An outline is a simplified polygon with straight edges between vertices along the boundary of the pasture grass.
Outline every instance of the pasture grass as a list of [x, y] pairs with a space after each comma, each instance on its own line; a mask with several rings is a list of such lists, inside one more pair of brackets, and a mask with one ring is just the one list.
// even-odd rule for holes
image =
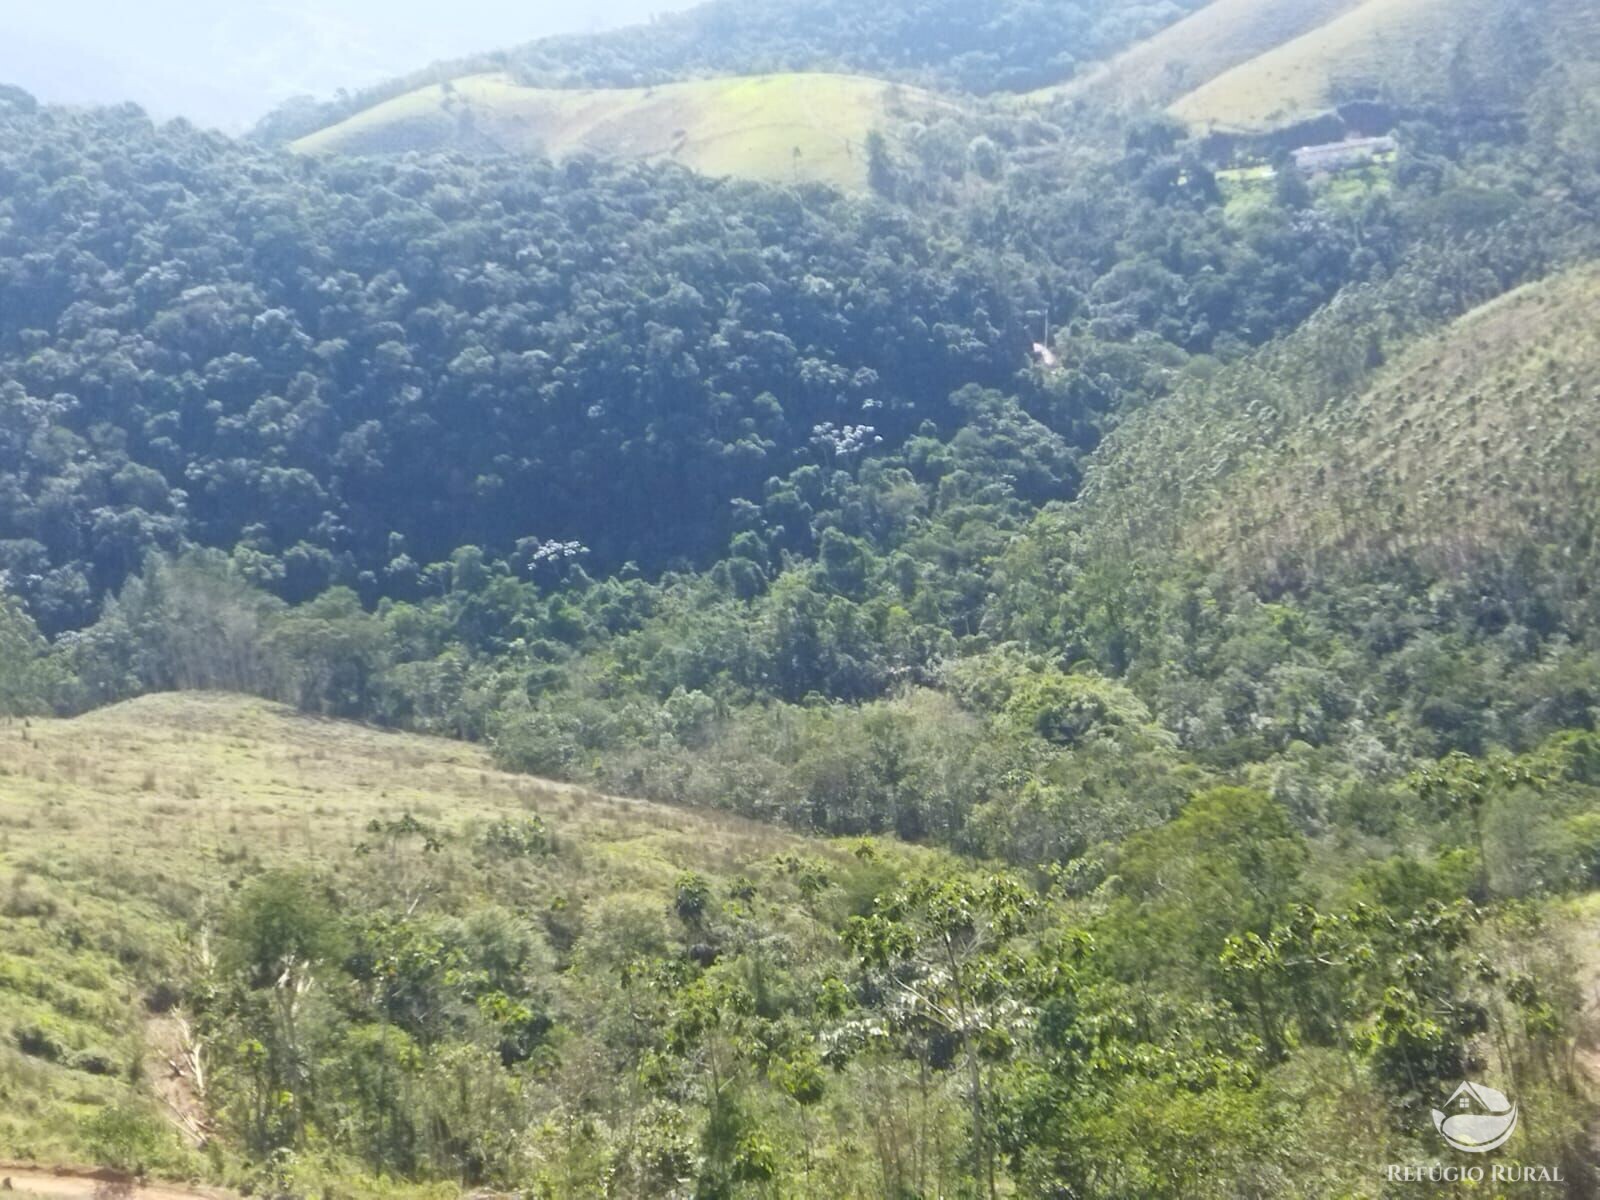
[[[499, 771], [481, 747], [302, 715], [248, 696], [157, 694], [73, 719], [0, 722], [0, 1159], [95, 1164], [102, 1154], [90, 1132], [96, 1113], [135, 1110], [163, 1132], [151, 1166], [164, 1176], [227, 1178], [225, 1163], [207, 1160], [167, 1119], [153, 1083], [170, 1049], [153, 1043], [159, 1013], [180, 994], [203, 931], [239, 887], [263, 870], [292, 865], [346, 880], [387, 871], [369, 825], [412, 816], [442, 831], [449, 843], [438, 874], [472, 904], [505, 903], [530, 911], [606, 912], [618, 906], [669, 920], [676, 881], [686, 869], [717, 877], [770, 873], [777, 856], [799, 854], [853, 868], [850, 846], [806, 839], [740, 818], [606, 796]], [[535, 813], [544, 824], [555, 851], [536, 860], [478, 867], [481, 834], [492, 822], [524, 820]], [[605, 922], [591, 919], [583, 941], [604, 955]], [[879, 851], [890, 863], [919, 857], [909, 848], [886, 845]], [[820, 927], [806, 923], [800, 934], [814, 940]]]
[[365, 154], [464, 147], [563, 157], [586, 151], [614, 157], [675, 162], [705, 174], [780, 183], [822, 183], [853, 191], [867, 188], [866, 139], [874, 129], [887, 128], [896, 116], [935, 112], [951, 105], [927, 92], [861, 76], [820, 73], [791, 73], [688, 81], [647, 88], [562, 90], [524, 87], [502, 74], [484, 74], [423, 88], [378, 105], [294, 144], [303, 153]]

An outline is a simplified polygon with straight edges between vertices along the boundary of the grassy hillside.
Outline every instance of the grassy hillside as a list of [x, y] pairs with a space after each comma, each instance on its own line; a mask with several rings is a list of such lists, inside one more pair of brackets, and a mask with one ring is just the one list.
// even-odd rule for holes
[[893, 117], [936, 108], [942, 103], [930, 94], [865, 77], [831, 74], [780, 74], [694, 81], [649, 88], [563, 90], [521, 87], [503, 75], [485, 74], [425, 88], [383, 103], [294, 144], [300, 152], [358, 154], [463, 148], [561, 156], [584, 150], [626, 158], [675, 161], [706, 174], [779, 182], [822, 182], [848, 189], [864, 188], [867, 178], [866, 138]]
[[1213, 0], [1197, 12], [1067, 84], [1031, 93], [1032, 99], [1090, 98], [1124, 106], [1164, 106], [1228, 71], [1316, 29], [1361, 5], [1366, 0]]
[[1457, 46], [1504, 9], [1504, 0], [1363, 0], [1359, 4], [1325, 14], [1328, 18], [1299, 35], [1207, 80], [1172, 104], [1172, 113], [1191, 124], [1226, 130], [1256, 131], [1294, 123], [1316, 115], [1347, 95], [1416, 93], [1442, 99], [1457, 61]]
[[985, 0], [872, 0], [703, 0], [676, 13], [659, 13], [646, 23], [600, 33], [557, 37], [441, 63], [320, 103], [303, 96], [287, 102], [260, 122], [254, 134], [277, 145], [310, 134], [385, 101], [433, 84], [487, 72], [506, 72], [525, 85], [548, 88], [637, 88], [697, 79], [776, 72], [835, 72], [885, 79], [951, 93], [1009, 96], [1061, 81], [1151, 35], [1208, 0]]
[[1407, 105], [1492, 113], [1525, 108], [1536, 81], [1552, 63], [1581, 64], [1594, 56], [1594, 21], [1579, 0], [1233, 0], [1216, 0], [1069, 83], [1031, 93], [1030, 100], [1075, 99], [1126, 109], [1162, 106], [1198, 130], [1258, 134], [1312, 119], [1351, 99], [1375, 99]]
[[[219, 923], [252, 881], [288, 864], [371, 900], [394, 888], [415, 924], [440, 911], [514, 905], [524, 935], [552, 947], [557, 961], [582, 962], [605, 976], [613, 959], [665, 932], [685, 870], [699, 872], [721, 892], [724, 879], [743, 875], [757, 898], [782, 856], [803, 853], [819, 870], [860, 874], [855, 857], [753, 823], [607, 797], [498, 772], [482, 748], [300, 716], [265, 702], [223, 695], [169, 694], [142, 699], [82, 717], [0, 725], [0, 1093], [0, 1162], [26, 1160], [144, 1165], [163, 1175], [255, 1179], [219, 1149], [202, 1155], [199, 1138], [216, 1131], [224, 1094], [199, 1095], [215, 1060], [196, 1009]], [[580, 1043], [597, 1018], [592, 982], [578, 969], [543, 979], [565, 1046]], [[786, 895], [762, 922], [767, 937], [782, 939], [797, 965], [832, 943], [805, 903]], [[541, 852], [506, 848], [537, 819]], [[427, 848], [391, 832], [409, 817], [427, 831]]]

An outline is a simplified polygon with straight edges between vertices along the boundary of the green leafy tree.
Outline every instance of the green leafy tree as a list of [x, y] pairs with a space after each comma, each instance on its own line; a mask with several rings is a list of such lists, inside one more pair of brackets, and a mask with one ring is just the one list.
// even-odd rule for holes
[[1021, 884], [1006, 875], [995, 875], [977, 881], [956, 877], [918, 882], [880, 902], [870, 916], [852, 918], [843, 936], [866, 970], [882, 974], [891, 996], [897, 1021], [910, 1037], [940, 1035], [954, 1038], [967, 1075], [971, 1143], [976, 1173], [987, 1195], [999, 1194], [991, 1096], [985, 1062], [1005, 1057], [1013, 1047], [1017, 1026], [1027, 1018], [1010, 988], [1020, 967], [1011, 945], [1024, 929], [1035, 900]]
[[49, 657], [47, 645], [32, 621], [13, 598], [0, 593], [0, 715], [19, 716], [43, 713], [49, 711], [64, 681], [58, 663]]

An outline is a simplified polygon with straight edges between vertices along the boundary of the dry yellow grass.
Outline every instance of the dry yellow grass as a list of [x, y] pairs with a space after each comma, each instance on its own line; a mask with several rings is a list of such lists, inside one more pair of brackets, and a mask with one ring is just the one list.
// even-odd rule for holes
[[303, 153], [367, 154], [462, 148], [562, 156], [582, 151], [650, 161], [674, 161], [702, 173], [783, 183], [819, 182], [855, 191], [867, 184], [866, 138], [901, 114], [929, 113], [951, 106], [931, 94], [865, 77], [821, 73], [768, 75], [688, 81], [650, 88], [557, 90], [523, 87], [501, 74], [477, 75], [421, 89], [378, 105], [294, 144]]
[[1400, 103], [1514, 105], [1535, 81], [1526, 48], [1504, 44], [1522, 37], [1514, 31], [1520, 16], [1548, 39], [1546, 51], [1580, 74], [1593, 59], [1600, 25], [1588, 0], [1548, 0], [1524, 7], [1511, 0], [1213, 0], [1196, 12], [1077, 79], [1030, 94], [1024, 100], [1076, 99], [1123, 109], [1161, 108], [1201, 131], [1249, 134], [1267, 132], [1312, 119], [1350, 98], [1387, 98]]
[[[588, 936], [573, 953], [603, 953], [607, 913], [647, 912], [669, 921], [679, 875], [693, 869], [715, 880], [776, 871], [775, 856], [795, 855], [848, 867], [856, 863], [847, 846], [805, 838], [737, 817], [631, 800], [501, 772], [482, 747], [311, 717], [252, 697], [188, 693], [150, 696], [73, 719], [0, 722], [0, 1112], [0, 1160], [83, 1163], [94, 1158], [82, 1122], [103, 1108], [135, 1101], [160, 1112], [149, 1067], [133, 1087], [134, 1063], [151, 1061], [157, 1034], [145, 1004], [154, 987], [190, 977], [197, 938], [224, 911], [235, 888], [270, 868], [305, 868], [345, 883], [351, 893], [416, 886], [418, 898], [451, 894], [464, 905], [509, 904], [526, 914], [587, 913]], [[490, 865], [477, 851], [483, 830], [502, 819], [518, 824], [536, 813], [551, 839], [551, 853]], [[369, 823], [397, 821], [409, 813], [447, 843], [429, 867], [388, 850]], [[823, 927], [795, 916], [793, 943], [815, 948]], [[200, 1170], [174, 1140], [167, 1171]], [[891, 863], [921, 855], [886, 843], [880, 851]], [[424, 1195], [391, 1187], [383, 1195]]]
[[1203, 82], [1171, 105], [1171, 113], [1192, 125], [1224, 131], [1262, 131], [1308, 119], [1332, 106], [1342, 91], [1366, 91], [1381, 85], [1424, 88], [1441, 73], [1441, 48], [1483, 19], [1499, 0], [1363, 0], [1300, 34]]
[[647, 862], [722, 872], [757, 857], [811, 842], [750, 820], [616, 797], [496, 770], [484, 747], [312, 717], [255, 698], [209, 693], [153, 695], [73, 719], [0, 726], [0, 861], [40, 874], [101, 883], [114, 892], [141, 897], [198, 897], [235, 863], [317, 865], [341, 860], [373, 819], [397, 819], [406, 813], [447, 826], [517, 817], [536, 811], [554, 833], [648, 874]]
[[1033, 99], [1085, 98], [1103, 101], [1122, 107], [1162, 107], [1227, 72], [1319, 28], [1362, 4], [1365, 0], [1214, 0], [1193, 14], [1067, 84], [1033, 93]]

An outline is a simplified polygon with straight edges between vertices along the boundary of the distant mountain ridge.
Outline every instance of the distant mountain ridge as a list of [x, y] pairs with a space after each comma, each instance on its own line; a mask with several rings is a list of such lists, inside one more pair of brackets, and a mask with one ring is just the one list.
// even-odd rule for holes
[[773, 0], [716, 0], [643, 26], [585, 37], [552, 38], [491, 55], [444, 63], [330, 106], [285, 108], [262, 123], [258, 136], [313, 153], [372, 154], [449, 151], [564, 155], [581, 150], [619, 158], [678, 162], [703, 173], [774, 183], [825, 183], [853, 192], [868, 185], [867, 140], [875, 131], [892, 137], [895, 127], [956, 110], [964, 95], [1022, 90], [1068, 77], [1087, 63], [1153, 33], [1201, 1], [1184, 0], [1153, 6], [1126, 1], [1006, 0], [980, 7], [953, 0], [891, 0], [868, 7], [842, 0], [777, 3]]
[[[1518, 50], [1512, 38], [1499, 36], [1501, 19], [1512, 20], [1524, 6], [1508, 7], [1507, 0], [1364, 0], [1330, 15], [1327, 21], [1203, 83], [1171, 105], [1173, 114], [1193, 125], [1224, 130], [1260, 131], [1305, 120], [1347, 98], [1395, 97], [1446, 101], [1452, 92], [1500, 70], [1517, 70]], [[1487, 47], [1479, 45], [1487, 30], [1494, 30]]]
[[1302, 124], [1350, 100], [1380, 100], [1405, 107], [1521, 109], [1539, 76], [1554, 62], [1574, 62], [1594, 57], [1597, 20], [1583, 0], [1213, 0], [1198, 11], [1070, 82], [1032, 94], [1036, 100], [1064, 99], [1131, 110], [1160, 107], [1197, 130], [1254, 135]]
[[524, 86], [560, 89], [649, 87], [695, 79], [802, 72], [867, 75], [936, 90], [975, 95], [1024, 91], [1059, 83], [1083, 68], [1147, 37], [1201, 5], [1205, 0], [998, 0], [980, 5], [964, 0], [887, 0], [867, 6], [848, 0], [714, 0], [643, 25], [590, 36], [549, 38], [501, 51], [442, 62], [325, 104], [301, 102], [282, 107], [259, 123], [255, 136], [269, 142], [291, 142], [418, 89], [473, 75], [503, 73]]
[[1325, 24], [1329, 20], [1360, 6], [1366, 0], [1212, 0], [1194, 13], [1065, 84], [1049, 87], [1034, 94], [1034, 99], [1085, 98], [1131, 106], [1167, 106], [1212, 79]]
[[1063, 103], [1094, 114], [1164, 110], [1196, 131], [1232, 135], [1293, 134], [1360, 100], [1380, 114], [1440, 110], [1515, 117], [1555, 65], [1593, 63], [1598, 36], [1581, 0], [1195, 0], [1152, 9], [1122, 0], [1102, 0], [1087, 10], [1052, 0], [1033, 6], [1010, 0], [980, 13], [944, 0], [897, 0], [867, 9], [832, 0], [776, 8], [767, 0], [716, 0], [651, 25], [587, 38], [550, 39], [501, 53], [434, 67], [334, 105], [282, 111], [262, 124], [260, 136], [321, 154], [438, 151], [565, 154], [579, 149], [622, 158], [676, 161], [704, 173], [773, 183], [822, 182], [850, 191], [867, 187], [866, 140], [984, 102], [970, 93], [1015, 93], [1043, 107]]

